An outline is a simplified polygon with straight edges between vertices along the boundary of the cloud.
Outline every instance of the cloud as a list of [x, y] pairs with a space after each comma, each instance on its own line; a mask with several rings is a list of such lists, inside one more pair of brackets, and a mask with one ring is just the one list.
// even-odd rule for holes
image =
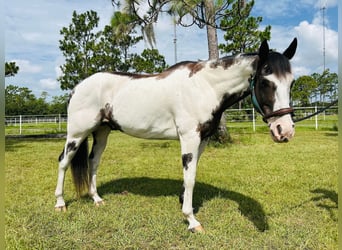
[[42, 88], [44, 89], [51, 90], [56, 90], [60, 88], [59, 83], [54, 79], [49, 78], [45, 79], [42, 79], [39, 81]]
[[[297, 34], [299, 42], [298, 50], [297, 59], [295, 59], [296, 63], [303, 67], [312, 68], [313, 70], [320, 71], [323, 69], [323, 28], [321, 25], [310, 23], [306, 21], [302, 21], [298, 26], [294, 27], [294, 29]], [[337, 64], [338, 56], [336, 52], [338, 45], [338, 34], [335, 30], [326, 29], [325, 34], [325, 54], [326, 68], [330, 68], [332, 72], [333, 71], [337, 71]]]
[[38, 73], [42, 71], [42, 67], [38, 65], [36, 65], [31, 62], [27, 60], [21, 59], [13, 59], [15, 60], [10, 60], [16, 62], [16, 65], [19, 66], [19, 73]]

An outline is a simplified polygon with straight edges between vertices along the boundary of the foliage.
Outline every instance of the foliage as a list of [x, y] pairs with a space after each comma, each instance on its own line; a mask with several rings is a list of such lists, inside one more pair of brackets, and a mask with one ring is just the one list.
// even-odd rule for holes
[[332, 101], [336, 99], [337, 99], [338, 93], [338, 75], [335, 73], [330, 73], [330, 69], [327, 69], [322, 72], [322, 74], [316, 73], [314, 73], [310, 76], [317, 82], [318, 86], [316, 94], [319, 96], [319, 101], [322, 103], [327, 102], [326, 98], [330, 99], [328, 101]]
[[11, 85], [7, 85], [5, 89], [5, 111], [6, 115], [16, 115], [24, 113], [31, 114], [33, 111], [35, 114], [35, 104], [37, 100], [31, 90], [25, 87], [20, 87]]
[[[226, 44], [219, 44], [219, 48], [221, 52], [234, 55], [240, 53], [244, 53], [255, 52], [259, 49], [260, 43], [264, 40], [270, 40], [271, 34], [271, 26], [267, 25], [263, 31], [259, 30], [259, 25], [262, 21], [262, 17], [253, 17], [249, 15], [254, 5], [254, 1], [250, 1], [243, 7], [240, 6], [240, 0], [232, 4], [232, 9], [226, 10], [227, 15], [221, 20], [221, 26], [227, 26], [232, 28], [226, 30], [224, 37]], [[240, 24], [236, 26], [232, 25], [238, 22]], [[243, 18], [235, 13], [240, 13]]]
[[101, 34], [98, 32], [94, 33], [92, 30], [98, 26], [99, 18], [95, 11], [87, 11], [86, 13], [78, 14], [74, 11], [72, 15], [72, 22], [67, 29], [67, 27], [63, 27], [59, 33], [65, 38], [59, 41], [60, 43], [60, 48], [65, 58], [65, 64], [60, 67], [63, 74], [58, 80], [61, 82], [61, 89], [65, 90], [72, 88], [82, 80], [87, 77], [96, 72], [96, 58], [99, 48], [96, 43]]
[[135, 70], [136, 72], [153, 73], [157, 72], [159, 73], [163, 71], [167, 66], [165, 62], [164, 57], [159, 54], [158, 50], [154, 49], [145, 49], [140, 56], [135, 56], [132, 61], [132, 66]]
[[[84, 79], [92, 74], [101, 71], [107, 71], [111, 72], [116, 71], [125, 72], [129, 71], [142, 72], [140, 68], [150, 66], [148, 72], [159, 72], [166, 67], [165, 61], [163, 56], [159, 54], [157, 50], [144, 52], [145, 54], [141, 56], [135, 53], [130, 53], [129, 49], [142, 40], [142, 36], [134, 36], [136, 30], [125, 27], [125, 31], [120, 23], [121, 22], [130, 20], [128, 15], [123, 14], [119, 12], [114, 13], [111, 26], [108, 25], [104, 27], [104, 30], [94, 31], [98, 25], [99, 19], [95, 11], [88, 11], [84, 13], [78, 14], [74, 11], [72, 18], [72, 23], [67, 27], [62, 28], [61, 33], [64, 37], [60, 42], [60, 48], [63, 52], [65, 59], [65, 63], [61, 68], [63, 74], [59, 79], [62, 89], [71, 89]], [[146, 66], [141, 65], [140, 62], [146, 63]], [[112, 27], [118, 26], [119, 31]], [[138, 65], [139, 69], [134, 68]]]
[[54, 97], [51, 103], [46, 102], [47, 92], [43, 92], [40, 97], [36, 97], [29, 88], [25, 87], [20, 87], [12, 85], [8, 85], [5, 89], [5, 115], [32, 115], [57, 114], [66, 114], [66, 106], [68, 95]]
[[293, 86], [291, 91], [293, 102], [296, 106], [307, 106], [318, 103], [323, 104], [327, 102], [331, 102], [337, 99], [338, 93], [338, 77], [336, 73], [330, 73], [329, 69], [326, 69], [322, 74], [314, 73], [309, 76], [308, 75], [300, 76], [295, 82]]
[[[193, 234], [187, 231], [178, 199], [182, 186], [182, 172], [179, 143], [175, 141], [141, 140], [115, 132], [110, 134], [106, 150], [101, 161], [97, 178], [99, 192], [107, 203], [102, 207], [96, 208], [87, 196], [76, 201], [70, 173], [66, 172], [65, 193], [68, 209], [66, 213], [54, 213], [54, 192], [57, 170], [57, 158], [63, 148], [65, 140], [51, 139], [34, 140], [30, 139], [6, 139], [5, 150], [6, 163], [4, 167], [6, 176], [4, 208], [5, 243], [8, 249], [285, 249], [338, 249], [337, 217], [338, 213], [338, 138], [337, 133], [299, 131], [291, 142], [284, 144], [275, 144], [266, 133], [237, 133], [232, 130], [233, 143], [224, 148], [207, 147], [202, 155], [197, 174], [194, 196], [194, 206], [197, 218], [201, 221], [206, 231], [206, 234]], [[323, 156], [316, 152], [325, 152]]]
[[310, 96], [311, 98], [314, 94], [318, 85], [314, 78], [313, 77], [304, 75], [305, 76], [300, 76], [295, 82], [291, 90], [291, 96], [293, 104], [293, 105], [300, 106], [308, 106], [310, 102]]
[[16, 64], [15, 62], [5, 62], [5, 77], [9, 77], [13, 76], [17, 74], [19, 70], [19, 68]]

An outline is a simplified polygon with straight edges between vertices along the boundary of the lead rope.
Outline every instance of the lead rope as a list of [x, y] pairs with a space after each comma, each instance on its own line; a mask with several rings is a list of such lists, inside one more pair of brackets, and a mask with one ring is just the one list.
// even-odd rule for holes
[[338, 103], [338, 99], [337, 99], [331, 103], [327, 106], [323, 108], [322, 108], [316, 112], [307, 116], [301, 118], [295, 119], [293, 119], [293, 122], [299, 122], [307, 119], [319, 114], [320, 113], [324, 112], [324, 111], [337, 103]]

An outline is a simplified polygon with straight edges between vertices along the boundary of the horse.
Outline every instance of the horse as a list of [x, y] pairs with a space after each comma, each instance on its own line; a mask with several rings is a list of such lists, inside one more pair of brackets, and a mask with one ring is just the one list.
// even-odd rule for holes
[[[97, 170], [101, 156], [106, 146], [108, 136], [111, 130], [118, 130], [131, 136], [148, 139], [179, 139], [181, 147], [181, 159], [183, 170], [183, 187], [180, 199], [182, 206], [182, 211], [188, 222], [188, 229], [193, 232], [204, 232], [203, 228], [199, 221], [194, 216], [192, 204], [197, 164], [209, 139], [217, 129], [223, 112], [229, 107], [250, 94], [254, 106], [269, 126], [271, 137], [275, 142], [288, 142], [294, 135], [294, 124], [292, 118], [293, 110], [290, 105], [290, 92], [294, 79], [289, 60], [294, 56], [297, 46], [296, 37], [284, 52], [280, 53], [270, 50], [266, 40], [261, 43], [257, 53], [244, 53], [233, 56], [226, 56], [217, 60], [197, 61], [187, 61], [176, 64], [158, 74], [140, 74], [116, 72], [101, 72], [91, 75], [76, 86], [72, 92], [69, 100], [66, 143], [59, 157], [58, 178], [55, 194], [56, 200], [55, 211], [66, 211], [66, 205], [63, 196], [64, 181], [66, 171], [70, 164], [75, 188], [79, 197], [83, 191], [87, 191], [97, 207], [105, 203], [98, 193], [96, 184]], [[91, 133], [93, 137], [93, 143], [90, 155], [88, 151], [88, 137]]]

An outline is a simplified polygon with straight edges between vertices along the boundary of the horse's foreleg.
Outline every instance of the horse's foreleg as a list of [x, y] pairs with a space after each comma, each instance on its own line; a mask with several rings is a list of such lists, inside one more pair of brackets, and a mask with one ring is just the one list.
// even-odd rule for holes
[[108, 136], [111, 130], [108, 126], [100, 126], [97, 130], [93, 132], [93, 145], [92, 150], [89, 156], [89, 192], [88, 192], [91, 198], [93, 199], [96, 206], [99, 206], [104, 204], [103, 199], [98, 195], [97, 190], [96, 182], [97, 172], [97, 168], [99, 164], [101, 156], [106, 146]]
[[193, 213], [193, 208], [192, 204], [193, 200], [193, 190], [195, 185], [196, 171], [197, 165], [200, 155], [203, 151], [202, 147], [203, 143], [201, 143], [199, 136], [196, 134], [192, 135], [186, 136], [181, 136], [180, 141], [181, 139], [182, 160], [183, 168], [184, 182], [183, 186], [184, 190], [182, 197], [182, 211], [189, 223], [188, 229], [193, 232], [200, 232], [204, 231], [204, 230], [200, 223], [196, 219]]

